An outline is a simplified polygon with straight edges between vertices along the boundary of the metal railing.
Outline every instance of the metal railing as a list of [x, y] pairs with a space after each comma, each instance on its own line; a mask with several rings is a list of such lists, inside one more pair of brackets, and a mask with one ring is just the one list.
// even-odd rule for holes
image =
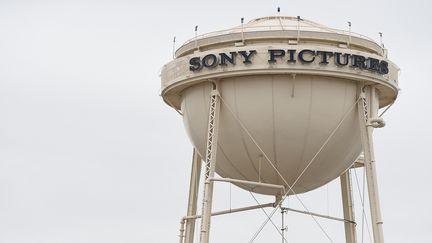
[[[351, 32], [347, 30], [343, 30], [331, 28], [316, 24], [308, 21], [307, 23], [311, 26], [300, 25], [300, 32], [305, 31], [317, 31], [317, 29], [324, 30], [321, 32], [328, 32], [336, 34], [347, 35], [345, 36], [351, 35], [352, 37], [356, 37], [368, 40], [376, 43], [376, 41], [371, 38], [361, 34], [355, 32]], [[291, 30], [298, 30], [296, 25], [275, 25], [269, 26], [263, 25], [265, 26], [259, 25], [261, 26], [252, 26], [248, 27], [248, 26], [243, 27], [243, 32], [250, 32], [269, 31], [278, 30], [282, 31]], [[234, 28], [216, 31], [203, 34], [197, 36], [186, 41], [182, 46], [184, 46], [196, 40], [227, 34], [241, 33], [242, 31], [241, 25]], [[301, 23], [304, 24], [303, 20]]]

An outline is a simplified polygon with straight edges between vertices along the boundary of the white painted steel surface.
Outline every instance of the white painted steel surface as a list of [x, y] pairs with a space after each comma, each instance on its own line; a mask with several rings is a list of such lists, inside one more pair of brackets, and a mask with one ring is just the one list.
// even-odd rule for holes
[[[222, 103], [220, 114], [219, 144], [217, 155], [216, 172], [223, 177], [283, 185], [284, 183], [267, 161], [263, 157], [259, 165], [261, 153], [225, 106], [228, 105], [234, 112], [275, 165], [289, 184], [293, 183], [349, 109], [356, 101], [356, 82], [339, 79], [314, 76], [297, 76], [294, 82], [292, 77], [287, 75], [274, 75], [272, 76], [250, 76], [224, 79], [220, 81], [219, 90], [226, 104]], [[293, 188], [296, 193], [305, 192], [325, 184], [337, 177], [350, 167], [361, 152], [361, 145], [357, 112], [353, 110], [328, 144]], [[186, 89], [182, 95], [183, 99], [181, 108], [185, 125], [192, 142], [202, 156], [205, 156], [205, 151], [209, 97], [212, 85], [203, 83]], [[253, 187], [237, 184], [242, 188], [264, 194], [280, 194], [280, 190], [263, 187]]]

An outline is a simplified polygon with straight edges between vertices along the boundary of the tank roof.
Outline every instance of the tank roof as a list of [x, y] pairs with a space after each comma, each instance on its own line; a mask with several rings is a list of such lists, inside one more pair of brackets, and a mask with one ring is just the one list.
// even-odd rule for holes
[[383, 54], [383, 48], [374, 40], [366, 36], [353, 32], [331, 28], [321, 24], [305, 19], [299, 17], [285, 16], [268, 16], [253, 19], [243, 25], [239, 25], [228, 29], [202, 34], [185, 42], [176, 52], [177, 57], [183, 56], [192, 53], [197, 47], [205, 51], [207, 47], [217, 45], [231, 45], [232, 43], [244, 41], [251, 42], [267, 39], [280, 40], [287, 40], [291, 39], [296, 40], [298, 36], [302, 40], [306, 40], [314, 42], [322, 42], [345, 43], [350, 39], [353, 47], [357, 46], [360, 50], [364, 50], [381, 55]]
[[[318, 32], [327, 33], [333, 33], [345, 35], [350, 35], [349, 31], [345, 30], [341, 30], [332, 28], [326, 26], [312, 21], [298, 17], [288, 16], [267, 16], [265, 17], [261, 17], [250, 20], [249, 22], [243, 25], [243, 30], [246, 34], [246, 32], [262, 31], [275, 30], [283, 31], [288, 30], [294, 30]], [[215, 36], [234, 33], [241, 33], [242, 29], [241, 25], [235, 27], [224, 30], [212, 32], [198, 36], [198, 39]], [[375, 42], [374, 40], [366, 36], [357, 33], [351, 32], [351, 36], [362, 38], [367, 40]], [[196, 39], [192, 39], [191, 41]]]

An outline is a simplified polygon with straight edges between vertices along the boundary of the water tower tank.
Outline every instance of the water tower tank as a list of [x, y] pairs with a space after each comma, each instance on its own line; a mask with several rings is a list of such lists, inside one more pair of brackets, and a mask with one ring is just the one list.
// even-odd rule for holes
[[[297, 193], [306, 192], [326, 184], [350, 168], [362, 151], [356, 103], [360, 84], [374, 84], [377, 89], [374, 111], [393, 102], [397, 95], [397, 67], [387, 59], [385, 49], [374, 41], [364, 36], [346, 31], [332, 29], [310, 21], [293, 17], [274, 16], [255, 19], [243, 26], [199, 36], [183, 44], [176, 52], [175, 59], [164, 66], [161, 75], [163, 100], [182, 114], [186, 130], [193, 145], [201, 156], [205, 158], [210, 93], [215, 83], [220, 93], [221, 99], [216, 171], [221, 177], [283, 185], [279, 172], [290, 185], [296, 180], [317, 152], [322, 150], [292, 189]], [[258, 193], [273, 195], [280, 193], [277, 189], [241, 184], [237, 186]], [[277, 171], [265, 160], [266, 155], [277, 169]], [[336, 131], [330, 140], [326, 143], [332, 131]]]

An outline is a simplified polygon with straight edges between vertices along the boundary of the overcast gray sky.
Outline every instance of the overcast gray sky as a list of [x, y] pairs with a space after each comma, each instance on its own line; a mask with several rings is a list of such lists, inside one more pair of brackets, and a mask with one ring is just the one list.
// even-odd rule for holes
[[[384, 32], [384, 42], [389, 51], [389, 58], [401, 67], [400, 85], [402, 90], [396, 103], [385, 116], [387, 126], [375, 132], [376, 156], [386, 241], [394, 243], [417, 242], [430, 242], [432, 196], [430, 186], [432, 164], [430, 157], [432, 116], [430, 112], [431, 72], [431, 2], [426, 0], [394, 1], [356, 1], [336, 0], [314, 1], [81, 1], [14, 1], [0, 0], [0, 243], [73, 243], [176, 242], [180, 218], [185, 214], [192, 147], [186, 135], [179, 115], [163, 103], [159, 95], [160, 84], [159, 73], [162, 65], [171, 60], [172, 38], [176, 35], [179, 44], [192, 37], [194, 25], [199, 25], [200, 34], [238, 25], [242, 16], [247, 21], [253, 18], [275, 14], [277, 6], [281, 6], [282, 14], [302, 17], [335, 28], [347, 28], [347, 21], [353, 22], [353, 31], [378, 39], [378, 32]], [[248, 242], [265, 217], [261, 211], [213, 218], [212, 242]], [[301, 197], [312, 211], [341, 216], [338, 181]], [[289, 242], [327, 242], [310, 217], [290, 213], [287, 217]], [[217, 184], [215, 209], [226, 209], [229, 205], [229, 185]], [[320, 220], [335, 242], [343, 242], [343, 224]], [[250, 205], [254, 202], [248, 193], [232, 187], [232, 206]], [[281, 240], [270, 223], [256, 242], [267, 242]], [[300, 208], [291, 198], [287, 205]], [[272, 198], [258, 197], [264, 203]], [[279, 225], [280, 217], [277, 213], [275, 223]], [[357, 199], [357, 208], [362, 208]], [[359, 220], [361, 211], [356, 211]]]

